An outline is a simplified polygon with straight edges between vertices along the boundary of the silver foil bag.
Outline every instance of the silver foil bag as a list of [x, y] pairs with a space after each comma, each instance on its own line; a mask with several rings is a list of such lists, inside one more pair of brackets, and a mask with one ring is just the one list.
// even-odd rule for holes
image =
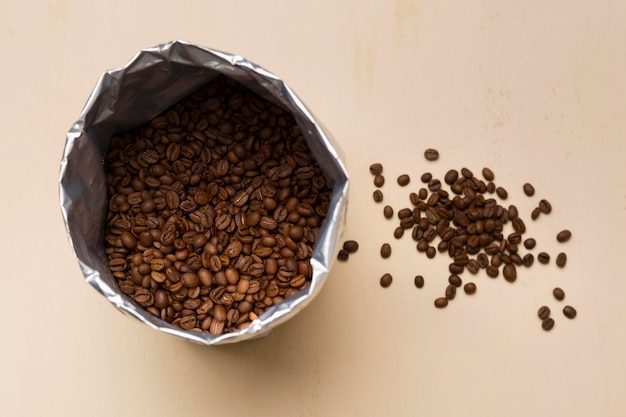
[[[119, 309], [155, 329], [206, 345], [232, 343], [266, 335], [271, 329], [292, 317], [307, 305], [323, 286], [334, 258], [345, 220], [349, 179], [337, 147], [330, 136], [290, 88], [278, 77], [242, 57], [179, 41], [175, 41], [140, 51], [124, 68], [107, 71], [102, 75], [79, 117], [67, 134], [60, 170], [60, 202], [69, 240], [87, 282]], [[326, 219], [318, 235], [311, 260], [313, 271], [311, 285], [269, 309], [245, 329], [223, 335], [185, 331], [157, 318], [121, 292], [109, 269], [104, 240], [107, 200], [105, 160], [111, 137], [145, 123], [202, 86], [221, 74], [233, 79], [292, 114], [327, 180], [332, 184], [333, 194]]]

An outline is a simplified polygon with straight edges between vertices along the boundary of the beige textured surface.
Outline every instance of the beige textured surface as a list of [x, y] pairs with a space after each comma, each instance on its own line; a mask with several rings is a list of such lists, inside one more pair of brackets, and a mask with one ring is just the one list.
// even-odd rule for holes
[[[358, 416], [623, 416], [626, 412], [626, 302], [625, 256], [626, 162], [626, 4], [622, 1], [449, 1], [311, 2], [123, 1], [91, 2], [64, 0], [26, 2], [0, 1], [0, 49], [3, 59], [0, 102], [2, 203], [0, 207], [0, 261], [3, 286], [0, 355], [0, 416], [175, 416], [179, 415]], [[359, 239], [362, 249], [345, 264], [336, 265], [322, 293], [304, 312], [262, 340], [231, 346], [204, 348], [155, 332], [119, 314], [85, 283], [69, 249], [58, 205], [57, 177], [65, 132], [75, 120], [102, 70], [123, 65], [138, 49], [178, 38], [240, 54], [281, 75], [326, 125], [343, 148], [353, 180], [346, 237]], [[379, 245], [390, 238], [392, 227], [371, 199], [372, 184], [367, 168], [374, 161], [385, 163], [385, 199], [398, 207], [406, 203], [406, 193], [393, 182], [397, 174], [410, 173], [414, 187], [425, 168], [442, 176], [447, 168], [467, 166], [476, 173], [487, 164], [526, 218], [539, 197], [549, 198], [555, 211], [528, 227], [541, 249], [554, 254], [563, 247], [571, 257], [565, 270], [539, 265], [522, 272], [516, 284], [475, 276], [479, 292], [473, 297], [460, 296], [446, 311], [434, 310], [432, 300], [442, 292], [447, 274], [443, 255], [430, 262], [416, 253], [411, 240], [393, 241], [394, 255], [383, 263], [377, 256]], [[580, 315], [572, 322], [563, 318], [549, 292], [556, 285], [561, 285]], [[544, 302], [556, 311], [557, 325], [551, 333], [543, 333], [534, 312]], [[427, 146], [437, 147], [443, 156], [436, 164], [427, 164], [420, 155]], [[559, 248], [553, 234], [566, 226], [574, 232], [573, 240]], [[378, 277], [387, 270], [397, 277], [387, 291], [377, 286]], [[537, 198], [528, 200], [520, 191], [525, 180], [536, 184]], [[416, 272], [426, 276], [426, 287], [419, 292], [411, 285]]]

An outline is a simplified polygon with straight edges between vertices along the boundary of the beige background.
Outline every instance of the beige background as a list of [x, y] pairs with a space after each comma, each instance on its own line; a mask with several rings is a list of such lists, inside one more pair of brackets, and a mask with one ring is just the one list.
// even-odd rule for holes
[[[3, 61], [0, 88], [1, 155], [0, 260], [2, 287], [0, 362], [0, 416], [160, 416], [233, 415], [284, 416], [622, 416], [626, 414], [626, 293], [625, 262], [626, 156], [626, 3], [622, 1], [448, 1], [187, 1], [4, 1], [0, 2], [0, 52]], [[347, 236], [361, 241], [361, 250], [345, 264], [336, 264], [323, 291], [306, 310], [262, 340], [222, 347], [201, 347], [152, 330], [120, 314], [85, 283], [67, 242], [58, 203], [57, 177], [65, 136], [103, 70], [124, 65], [137, 50], [177, 38], [243, 55], [283, 77], [332, 132], [345, 152], [352, 179]], [[392, 226], [371, 199], [372, 186], [367, 167], [376, 160], [385, 164], [385, 199], [396, 207], [407, 204], [408, 189], [400, 190], [393, 179], [408, 172], [416, 189], [424, 169], [441, 176], [449, 167], [492, 168], [526, 219], [539, 198], [549, 198], [555, 211], [527, 228], [539, 241], [538, 250], [569, 253], [567, 269], [539, 265], [521, 272], [515, 285], [477, 275], [478, 294], [458, 297], [445, 311], [435, 310], [431, 301], [443, 291], [447, 274], [444, 256], [429, 261], [417, 254], [410, 238], [397, 242], [391, 236]], [[550, 293], [555, 284], [563, 287], [579, 314], [574, 321], [565, 320]], [[542, 303], [552, 307], [557, 324], [551, 333], [542, 332], [535, 311]], [[421, 152], [432, 145], [443, 154], [438, 163], [426, 164]], [[561, 247], [553, 235], [565, 226], [573, 230], [574, 238]], [[378, 247], [386, 240], [393, 244], [394, 254], [384, 262], [377, 257]], [[395, 275], [394, 284], [385, 291], [378, 286], [378, 277], [387, 270]], [[527, 180], [536, 185], [536, 198], [523, 197], [520, 186]], [[425, 289], [415, 290], [411, 280], [418, 272], [426, 277]]]

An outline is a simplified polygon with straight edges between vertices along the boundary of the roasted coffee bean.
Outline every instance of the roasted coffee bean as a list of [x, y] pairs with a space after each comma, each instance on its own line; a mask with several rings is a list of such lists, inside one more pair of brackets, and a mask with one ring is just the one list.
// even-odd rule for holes
[[529, 250], [533, 249], [536, 245], [536, 240], [533, 238], [528, 238], [524, 240], [523, 244], [525, 248]]
[[511, 282], [515, 282], [517, 277], [517, 273], [516, 268], [514, 264], [510, 263], [510, 264], [505, 265], [503, 269], [503, 275], [506, 281]]
[[437, 179], [432, 179], [428, 184], [428, 189], [433, 192], [436, 191], [440, 190], [441, 186], [441, 184], [439, 180]]
[[563, 313], [567, 318], [572, 319], [576, 317], [577, 313], [576, 309], [571, 306], [568, 305], [563, 308]]
[[431, 181], [432, 179], [432, 175], [430, 172], [426, 172], [421, 175], [420, 179], [423, 183], [427, 183]]
[[562, 252], [558, 254], [556, 260], [556, 265], [561, 268], [562, 268], [566, 265], [567, 259], [567, 255], [564, 253]]
[[456, 286], [455, 286], [451, 284], [447, 286], [445, 292], [445, 298], [449, 300], [451, 300], [455, 298], [456, 294]]
[[532, 220], [536, 220], [539, 216], [541, 213], [541, 209], [539, 207], [535, 207], [537, 208], [534, 208], [531, 214], [531, 218]]
[[398, 227], [394, 229], [394, 236], [396, 239], [400, 239], [404, 235], [404, 231], [405, 229], [401, 227]]
[[475, 274], [479, 271], [480, 267], [476, 259], [471, 259], [466, 266], [466, 267], [470, 273]]
[[545, 252], [540, 252], [537, 257], [537, 259], [540, 263], [544, 264], [548, 264], [550, 260], [550, 255]]
[[410, 209], [408, 208], [404, 208], [398, 211], [398, 218], [401, 220], [405, 218], [407, 218], [412, 217], [413, 213], [414, 212]]
[[436, 308], [445, 308], [448, 304], [448, 299], [444, 297], [440, 297], [440, 298], [435, 299], [434, 304]]
[[562, 301], [565, 297], [565, 293], [564, 292], [561, 288], [557, 287], [553, 289], [553, 295], [558, 301]]
[[381, 202], [383, 199], [383, 195], [382, 191], [378, 190], [375, 190], [373, 193], [373, 198], [375, 202]]
[[551, 330], [554, 326], [555, 323], [553, 319], [549, 317], [542, 321], [542, 328], [546, 331], [547, 331]]
[[436, 255], [436, 251], [435, 247], [431, 246], [429, 246], [426, 250], [426, 254], [427, 258], [431, 259], [435, 257]]
[[466, 283], [463, 288], [465, 293], [469, 295], [475, 294], [475, 293], [477, 289], [476, 285], [472, 282], [468, 282], [470, 283]]
[[459, 276], [455, 274], [451, 274], [449, 277], [448, 282], [456, 287], [460, 287], [462, 284], [462, 280]]
[[499, 274], [499, 268], [493, 265], [488, 265], [486, 268], [486, 272], [488, 276], [492, 278], [496, 278]]
[[521, 234], [525, 233], [526, 229], [525, 224], [521, 218], [517, 217], [513, 219], [512, 223], [513, 227], [516, 232]]
[[534, 262], [534, 256], [531, 254], [527, 254], [523, 257], [522, 261], [523, 265], [527, 267], [531, 267]]
[[418, 192], [418, 196], [421, 200], [425, 200], [428, 196], [428, 190], [425, 188], [420, 188]]
[[563, 243], [563, 242], [567, 242], [571, 237], [571, 233], [569, 230], [565, 229], [558, 233], [556, 237], [557, 241]]
[[499, 198], [503, 200], [507, 199], [508, 195], [508, 192], [502, 187], [497, 187], [495, 191]]
[[380, 278], [380, 283], [381, 287], [386, 288], [390, 286], [392, 282], [393, 279], [391, 275], [392, 274], [386, 273]]
[[454, 184], [457, 180], [459, 176], [459, 174], [457, 170], [451, 169], [446, 174], [444, 178], [445, 183], [449, 185], [450, 185]]
[[484, 169], [483, 167], [482, 174], [486, 181], [493, 181], [495, 178], [495, 176], [492, 170], [486, 167]]
[[547, 200], [543, 199], [539, 202], [538, 208], [539, 206], [540, 211], [545, 214], [549, 214], [550, 213], [552, 209], [551, 205]]
[[382, 164], [378, 163], [374, 163], [370, 165], [369, 169], [371, 174], [375, 175], [379, 175], [382, 173], [383, 169], [383, 168]]
[[525, 183], [523, 186], [523, 190], [526, 195], [530, 197], [531, 197], [535, 194], [535, 190], [533, 186], [529, 183]]
[[438, 159], [439, 157], [439, 152], [435, 149], [430, 148], [425, 150], [424, 155], [425, 159], [429, 161], [434, 161]]
[[383, 175], [379, 174], [375, 176], [374, 181], [374, 185], [379, 188], [383, 186], [385, 182], [385, 179]]
[[405, 174], [398, 176], [397, 181], [398, 185], [403, 186], [403, 187], [409, 184], [410, 183], [410, 179], [409, 175]]
[[357, 242], [354, 240], [348, 240], [343, 243], [343, 249], [347, 251], [349, 253], [354, 253], [358, 250], [359, 246], [358, 242]]
[[423, 276], [419, 275], [416, 275], [414, 279], [414, 285], [418, 288], [422, 288], [424, 285], [424, 280]]
[[347, 261], [349, 258], [349, 253], [348, 251], [344, 249], [340, 249], [337, 256], [337, 259], [341, 261]]
[[384, 243], [381, 247], [380, 252], [380, 254], [383, 259], [386, 259], [390, 257], [391, 253], [391, 247], [388, 243]]
[[512, 219], [518, 218], [519, 214], [517, 207], [514, 205], [510, 205], [508, 209], [508, 216], [509, 220], [514, 220]]
[[392, 218], [393, 216], [393, 209], [391, 206], [387, 205], [386, 205], [383, 210], [384, 217], [388, 219]]
[[473, 172], [467, 168], [465, 168], [465, 167], [461, 169], [461, 174], [464, 178], [468, 179], [473, 178]]
[[537, 314], [540, 319], [543, 320], [547, 319], [550, 315], [551, 311], [550, 311], [549, 307], [545, 306], [541, 306], [543, 307], [540, 307]]

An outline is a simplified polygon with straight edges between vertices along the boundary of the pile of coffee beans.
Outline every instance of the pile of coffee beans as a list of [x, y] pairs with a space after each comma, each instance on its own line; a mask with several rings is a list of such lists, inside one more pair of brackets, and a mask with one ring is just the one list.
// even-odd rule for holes
[[[388, 204], [383, 207], [383, 217], [391, 220], [396, 212], [397, 222], [393, 233], [394, 239], [401, 239], [408, 233], [414, 241], [418, 252], [425, 254], [427, 258], [433, 258], [439, 253], [445, 254], [450, 258], [448, 283], [442, 295], [434, 300], [435, 307], [444, 308], [456, 297], [457, 289], [463, 286], [464, 292], [469, 295], [476, 294], [477, 286], [474, 282], [463, 283], [461, 276], [466, 271], [475, 276], [480, 270], [485, 270], [487, 276], [494, 279], [501, 275], [507, 281], [513, 284], [518, 278], [518, 270], [534, 265], [535, 255], [530, 251], [536, 247], [536, 239], [526, 236], [526, 224], [515, 205], [503, 203], [508, 199], [508, 190], [495, 184], [496, 174], [488, 167], [481, 169], [482, 179], [465, 166], [460, 169], [449, 169], [441, 180], [429, 172], [425, 172], [419, 177], [423, 185], [409, 194], [410, 205], [395, 209]], [[379, 204], [385, 199], [381, 189], [385, 183], [382, 163], [374, 163], [368, 168], [374, 177], [373, 184], [375, 188], [372, 199]], [[548, 200], [542, 198], [531, 214], [532, 220], [551, 213], [552, 207]], [[557, 233], [557, 242], [566, 243], [572, 237], [569, 229]], [[391, 256], [392, 246], [385, 242], [380, 248], [380, 256], [385, 259]], [[439, 152], [431, 148], [423, 153], [427, 161], [439, 160]], [[537, 260], [544, 265], [550, 263], [550, 255], [544, 251], [537, 253]], [[405, 187], [410, 184], [410, 175], [402, 174], [397, 179], [398, 186]], [[380, 285], [385, 288], [391, 286], [392, 278], [388, 272], [380, 278]], [[556, 265], [564, 269], [568, 256], [562, 251], [557, 257]], [[548, 315], [544, 317], [542, 327], [546, 330], [552, 329], [555, 321]], [[522, 188], [525, 195], [533, 197], [536, 189], [529, 183], [525, 183]], [[569, 318], [575, 317], [576, 313], [572, 306], [567, 306], [563, 314]], [[419, 275], [415, 277], [415, 286], [422, 289], [425, 281], [423, 276]], [[563, 300], [564, 294], [561, 289], [555, 289], [554, 296], [557, 300]], [[344, 261], [348, 257], [339, 257]]]
[[310, 151], [292, 115], [229, 78], [219, 76], [160, 115], [133, 130], [115, 135], [111, 140], [106, 164], [109, 201], [106, 222], [105, 240], [110, 269], [121, 290], [155, 316], [185, 330], [221, 334], [245, 328], [266, 310], [308, 286], [312, 277], [311, 256], [318, 232], [326, 216], [331, 196], [331, 188]]

